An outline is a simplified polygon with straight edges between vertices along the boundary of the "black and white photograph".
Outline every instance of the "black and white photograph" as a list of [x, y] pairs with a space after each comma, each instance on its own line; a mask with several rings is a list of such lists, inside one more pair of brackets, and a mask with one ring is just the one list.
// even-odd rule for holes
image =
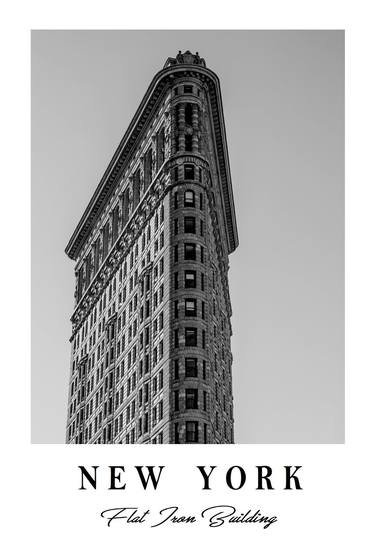
[[344, 31], [113, 31], [32, 31], [32, 441], [37, 443], [116, 444], [342, 443], [344, 439]]
[[4, 504], [0, 534], [2, 542], [59, 542], [121, 543], [129, 541], [189, 544], [204, 541], [268, 544], [372, 542], [372, 484], [374, 384], [373, 309], [375, 302], [373, 126], [375, 122], [374, 33], [370, 6], [360, 0], [355, 5], [335, 0], [238, 2], [134, 2], [87, 0], [16, 0], [1, 6], [2, 93], [0, 123], [2, 158], [2, 298], [3, 428], [2, 484]]

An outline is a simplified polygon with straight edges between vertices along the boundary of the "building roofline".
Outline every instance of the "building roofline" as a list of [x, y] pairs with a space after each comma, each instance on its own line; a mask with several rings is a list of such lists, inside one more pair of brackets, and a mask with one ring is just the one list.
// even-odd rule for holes
[[220, 84], [218, 76], [211, 70], [202, 65], [186, 63], [170, 65], [157, 72], [151, 82], [125, 133], [99, 183], [67, 245], [65, 251], [70, 258], [76, 259], [86, 240], [93, 224], [117, 186], [118, 176], [121, 170], [143, 130], [149, 115], [165, 89], [177, 77], [191, 77], [198, 76], [208, 84], [214, 130], [224, 202], [224, 211], [228, 241], [229, 252], [233, 252], [238, 245], [238, 237], [232, 187]]

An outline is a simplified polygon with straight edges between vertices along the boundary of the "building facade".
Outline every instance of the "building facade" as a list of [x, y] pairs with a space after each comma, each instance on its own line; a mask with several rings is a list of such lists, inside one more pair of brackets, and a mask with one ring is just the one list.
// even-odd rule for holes
[[66, 248], [67, 255], [76, 262], [75, 308], [72, 316], [71, 361], [66, 443], [233, 443], [233, 416], [231, 334], [231, 308], [228, 285], [229, 254], [237, 247], [238, 241], [219, 78], [206, 67], [204, 59], [187, 51], [167, 60], [162, 70], [155, 75], [145, 95]]

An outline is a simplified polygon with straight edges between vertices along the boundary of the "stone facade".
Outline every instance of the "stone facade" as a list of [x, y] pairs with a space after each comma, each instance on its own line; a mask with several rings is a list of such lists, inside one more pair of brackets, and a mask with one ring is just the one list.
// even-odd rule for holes
[[229, 254], [237, 247], [238, 241], [219, 81], [198, 54], [181, 53], [169, 59], [153, 79], [124, 137], [66, 248], [67, 255], [76, 261], [75, 309], [72, 318], [72, 350], [66, 443], [233, 443], [232, 357], [230, 347], [231, 328], [230, 324], [231, 310], [228, 285]]

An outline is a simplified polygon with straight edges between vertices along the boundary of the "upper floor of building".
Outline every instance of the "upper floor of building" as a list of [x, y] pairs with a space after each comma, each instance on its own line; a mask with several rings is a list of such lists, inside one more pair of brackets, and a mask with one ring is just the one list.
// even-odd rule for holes
[[228, 254], [236, 248], [238, 240], [220, 86], [219, 80], [215, 73], [207, 68], [204, 59], [187, 51], [167, 60], [162, 70], [154, 76], [129, 126], [66, 247], [66, 253], [80, 265], [85, 256], [99, 239], [99, 254], [103, 259], [122, 231], [139, 209], [140, 203], [151, 191], [151, 187], [158, 179], [170, 173], [170, 160], [188, 155], [200, 158], [209, 178], [214, 178], [214, 188], [217, 192], [217, 203], [221, 218]]

